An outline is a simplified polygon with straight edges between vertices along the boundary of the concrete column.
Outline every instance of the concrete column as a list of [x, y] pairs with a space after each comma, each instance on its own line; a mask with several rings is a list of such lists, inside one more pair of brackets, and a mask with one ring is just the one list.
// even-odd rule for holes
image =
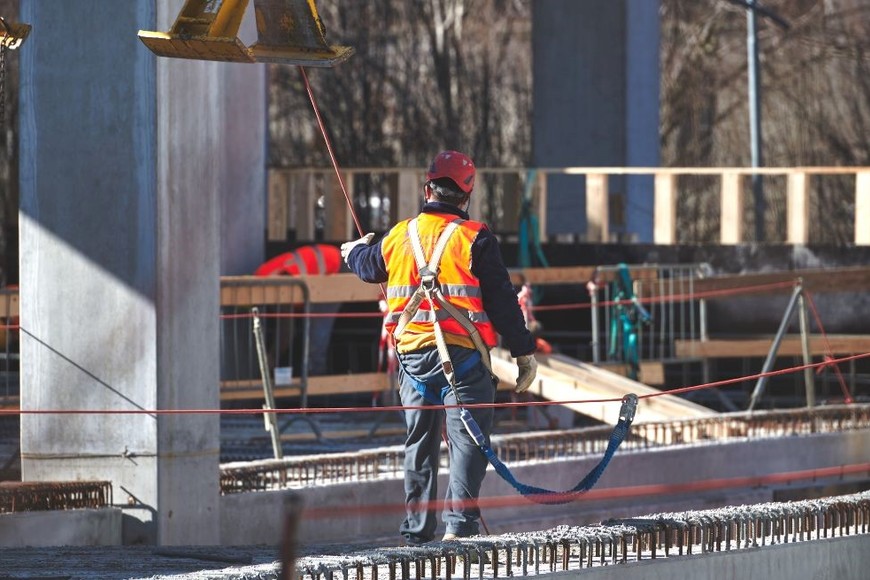
[[[658, 59], [658, 2], [651, 0], [541, 0], [532, 3], [534, 60], [533, 163], [539, 167], [589, 167], [658, 166], [658, 110], [659, 102]], [[625, 222], [609, 224], [609, 231], [640, 241], [653, 241], [653, 180], [651, 176], [610, 176], [608, 187], [610, 194], [624, 196]], [[548, 178], [548, 201], [547, 228], [549, 234], [580, 234], [588, 231], [583, 176], [553, 175]]]
[[[21, 306], [22, 333], [21, 410], [85, 410], [141, 413], [153, 409], [218, 409], [218, 330], [222, 200], [251, 194], [253, 203], [264, 204], [262, 154], [264, 129], [261, 116], [246, 119], [264, 98], [263, 84], [240, 82], [249, 73], [238, 65], [155, 58], [136, 37], [137, 29], [168, 30], [184, 0], [46, 2], [21, 0], [22, 19], [35, 26], [21, 60]], [[219, 542], [219, 416], [145, 414], [26, 415], [22, 416], [22, 476], [27, 481], [111, 480], [115, 503], [125, 508], [124, 543], [210, 544]], [[239, 164], [239, 151], [250, 153]]]

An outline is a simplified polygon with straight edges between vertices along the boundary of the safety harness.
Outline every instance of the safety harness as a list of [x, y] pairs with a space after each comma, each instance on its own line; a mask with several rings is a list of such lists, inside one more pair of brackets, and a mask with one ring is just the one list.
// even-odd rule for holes
[[619, 446], [628, 434], [637, 407], [637, 395], [629, 394], [623, 398], [618, 422], [611, 434], [607, 449], [599, 463], [572, 489], [565, 491], [553, 491], [520, 483], [493, 451], [481, 429], [470, 412], [463, 406], [456, 387], [456, 377], [470, 370], [477, 362], [477, 356], [468, 358], [460, 368], [454, 368], [436, 310], [436, 305], [465, 329], [480, 354], [480, 359], [492, 376], [490, 353], [478, 330], [469, 318], [446, 299], [438, 282], [439, 264], [451, 236], [465, 220], [458, 218], [449, 223], [439, 237], [427, 262], [418, 232], [417, 219], [409, 221], [408, 231], [416, 266], [420, 276], [420, 285], [415, 289], [398, 320], [393, 334], [396, 342], [417, 313], [424, 300], [428, 302], [432, 316], [435, 339], [443, 373], [449, 383], [435, 397], [424, 382], [408, 372], [399, 358], [399, 362], [406, 374], [414, 380], [417, 391], [431, 404], [442, 404], [447, 389], [453, 392], [465, 430], [474, 441], [499, 475], [522, 495], [537, 503], [554, 504], [569, 503], [577, 495], [591, 489], [598, 480]]

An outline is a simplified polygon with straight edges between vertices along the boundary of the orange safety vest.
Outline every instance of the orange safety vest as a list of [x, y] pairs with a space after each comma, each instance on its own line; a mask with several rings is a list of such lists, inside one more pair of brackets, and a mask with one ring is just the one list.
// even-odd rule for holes
[[[479, 281], [471, 272], [471, 246], [484, 224], [476, 221], [460, 220], [459, 226], [447, 242], [439, 267], [437, 281], [446, 300], [469, 318], [487, 346], [491, 348], [497, 344], [497, 334], [483, 307], [483, 299]], [[388, 311], [384, 323], [388, 332], [393, 333], [405, 307], [420, 285], [421, 277], [415, 262], [408, 227], [411, 220], [406, 220], [394, 226], [382, 241], [382, 252], [388, 273], [387, 290]], [[436, 345], [434, 322], [437, 315], [446, 343], [474, 349], [475, 345], [465, 329], [443, 309], [436, 306], [434, 316], [429, 302], [424, 300], [397, 340], [397, 352], [409, 352]], [[427, 260], [432, 254], [436, 243], [447, 225], [458, 219], [453, 214], [423, 213], [416, 218], [421, 245]]]

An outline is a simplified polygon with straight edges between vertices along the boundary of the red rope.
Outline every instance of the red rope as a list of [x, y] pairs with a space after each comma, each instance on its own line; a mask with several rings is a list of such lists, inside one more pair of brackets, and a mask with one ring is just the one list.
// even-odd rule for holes
[[[813, 298], [809, 292], [804, 291], [804, 293], [825, 344], [825, 348], [826, 354], [824, 358], [832, 366], [837, 377], [846, 403], [849, 404], [853, 403], [854, 401], [843, 377], [838, 365], [831, 362], [834, 358], [834, 354]], [[825, 367], [823, 366], [815, 370], [818, 375]]]
[[342, 192], [350, 210], [351, 215], [357, 230], [361, 236], [365, 235], [348, 193], [342, 176], [340, 172], [336, 157], [318, 107], [304, 67], [298, 66], [302, 78], [318, 124]]
[[[298, 66], [301, 75], [314, 112], [337, 178], [351, 215], [358, 232], [360, 236], [364, 236], [365, 234], [347, 190], [330, 140], [324, 124], [306, 73], [303, 66]], [[380, 284], [380, 289], [385, 299], [386, 297], [386, 291], [384, 285]]]

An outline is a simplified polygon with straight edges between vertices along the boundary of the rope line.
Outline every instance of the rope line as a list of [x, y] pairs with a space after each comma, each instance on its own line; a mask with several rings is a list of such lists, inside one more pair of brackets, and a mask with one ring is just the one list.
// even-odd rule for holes
[[[269, 413], [291, 415], [374, 412], [392, 412], [408, 410], [428, 410], [460, 408], [459, 405], [442, 405], [409, 406], [395, 405], [379, 407], [336, 407], [281, 409], [120, 409], [113, 410], [107, 409], [0, 409], [0, 416], [13, 415], [108, 415], [112, 414], [125, 415], [149, 414], [153, 415], [214, 414], [239, 415], [257, 415]], [[753, 380], [763, 377], [779, 376], [801, 371], [809, 368], [818, 369], [831, 365], [870, 358], [870, 352], [814, 363], [706, 383], [643, 395], [638, 395], [638, 399], [648, 399], [665, 395], [673, 395], [720, 387]], [[502, 408], [584, 404], [621, 403], [621, 398], [611, 398], [553, 401], [534, 401], [466, 404], [461, 407], [467, 408]]]
[[[832, 360], [834, 356], [833, 350], [823, 325], [813, 297], [808, 291], [803, 291], [818, 326], [825, 345], [825, 349], [826, 353], [824, 358], [828, 361]], [[840, 370], [838, 364], [831, 364], [837, 377], [846, 403], [852, 403], [853, 399]], [[825, 367], [821, 367], [815, 370], [817, 374], [822, 372]]]

